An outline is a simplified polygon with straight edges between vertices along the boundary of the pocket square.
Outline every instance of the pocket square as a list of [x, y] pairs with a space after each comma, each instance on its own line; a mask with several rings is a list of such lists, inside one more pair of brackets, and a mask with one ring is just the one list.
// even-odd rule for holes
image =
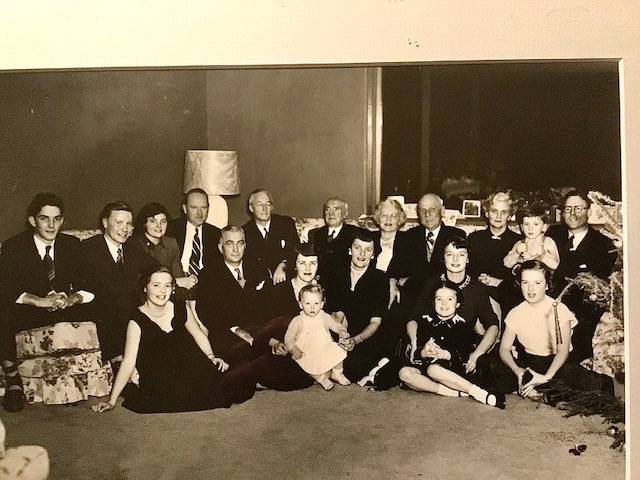
[[281, 243], [281, 248], [284, 249], [286, 245], [286, 240], [282, 239], [281, 238], [280, 245]]
[[262, 281], [256, 286], [256, 290], [258, 291], [262, 289], [265, 283], [264, 279], [263, 281]]

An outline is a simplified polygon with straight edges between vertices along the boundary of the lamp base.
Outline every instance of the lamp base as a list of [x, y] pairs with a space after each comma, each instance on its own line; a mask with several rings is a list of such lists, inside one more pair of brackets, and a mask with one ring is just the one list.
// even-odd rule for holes
[[223, 228], [228, 225], [228, 207], [226, 201], [222, 196], [213, 194], [215, 195], [208, 195], [209, 203], [209, 210], [206, 222], [219, 228]]

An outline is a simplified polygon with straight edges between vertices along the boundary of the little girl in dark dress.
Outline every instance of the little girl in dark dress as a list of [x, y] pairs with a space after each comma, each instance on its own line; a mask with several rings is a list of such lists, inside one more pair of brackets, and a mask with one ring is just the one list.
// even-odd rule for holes
[[503, 409], [505, 405], [504, 395], [488, 392], [470, 381], [471, 377], [466, 374], [464, 364], [472, 351], [475, 337], [473, 327], [457, 313], [462, 296], [456, 285], [449, 281], [445, 281], [437, 285], [433, 295], [433, 303], [432, 314], [426, 315], [418, 322], [414, 321], [409, 322], [408, 329], [417, 327], [417, 347], [415, 357], [409, 360], [409, 365], [402, 368], [399, 373], [401, 381], [408, 387], [414, 390], [434, 393], [445, 396], [469, 396], [482, 403]]

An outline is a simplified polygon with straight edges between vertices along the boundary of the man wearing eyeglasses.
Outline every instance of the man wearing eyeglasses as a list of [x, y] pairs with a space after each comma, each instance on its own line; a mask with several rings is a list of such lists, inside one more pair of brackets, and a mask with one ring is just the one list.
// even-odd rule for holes
[[[611, 274], [616, 257], [612, 241], [607, 237], [587, 224], [591, 202], [585, 193], [573, 190], [564, 196], [562, 213], [563, 223], [549, 227], [547, 234], [556, 242], [560, 256], [560, 263], [554, 274], [554, 296], [558, 295], [567, 284], [567, 278], [574, 278], [580, 273], [591, 273], [605, 279]], [[563, 297], [563, 301], [574, 313], [579, 322], [574, 330], [572, 338], [573, 350], [570, 356], [570, 360], [578, 362], [593, 355], [592, 340], [595, 329], [604, 309], [588, 302], [582, 290], [575, 287]]]

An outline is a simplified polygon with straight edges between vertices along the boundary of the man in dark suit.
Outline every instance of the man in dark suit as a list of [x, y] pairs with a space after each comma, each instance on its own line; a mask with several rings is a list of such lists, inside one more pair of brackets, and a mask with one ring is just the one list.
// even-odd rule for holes
[[248, 209], [252, 218], [242, 227], [245, 233], [246, 245], [245, 259], [269, 270], [274, 284], [280, 283], [291, 277], [294, 269], [297, 247], [299, 242], [294, 220], [290, 217], [272, 213], [274, 204], [272, 196], [267, 190], [259, 189], [251, 193], [248, 200]]
[[15, 336], [19, 331], [50, 325], [64, 321], [80, 321], [84, 310], [80, 305], [92, 301], [92, 293], [80, 290], [82, 265], [79, 239], [59, 232], [64, 220], [64, 208], [62, 200], [52, 193], [39, 193], [32, 201], [27, 210], [29, 229], [3, 242], [0, 258], [0, 283], [2, 290], [0, 297], [0, 358], [6, 376], [7, 391], [3, 400], [3, 408], [8, 411], [20, 411], [24, 406], [24, 397], [21, 380], [16, 367], [16, 349]]
[[220, 229], [206, 222], [209, 210], [209, 202], [207, 193], [199, 188], [195, 188], [186, 193], [182, 208], [186, 217], [172, 221], [167, 230], [167, 235], [174, 237], [177, 241], [181, 254], [181, 264], [183, 270], [193, 276], [194, 282], [193, 288], [197, 282], [197, 277], [202, 269], [215, 258], [219, 257], [218, 243], [220, 236]]
[[89, 291], [95, 294], [92, 307], [104, 358], [110, 360], [117, 365], [123, 354], [127, 324], [139, 302], [136, 296], [136, 284], [138, 276], [157, 262], [144, 252], [138, 242], [129, 240], [133, 232], [133, 217], [132, 208], [124, 202], [114, 201], [105, 205], [100, 216], [100, 224], [103, 234], [82, 241], [83, 258], [85, 262], [84, 283]]
[[445, 271], [444, 260], [444, 249], [449, 240], [453, 237], [466, 237], [465, 232], [459, 228], [443, 225], [442, 220], [445, 210], [442, 199], [433, 193], [426, 193], [419, 201], [417, 206], [419, 218], [421, 225], [414, 227], [407, 231], [407, 245], [413, 259], [411, 273], [407, 285], [410, 291], [417, 292], [424, 280], [429, 277], [441, 275]]
[[[567, 284], [567, 278], [574, 278], [580, 273], [588, 272], [605, 279], [611, 274], [616, 258], [615, 250], [611, 240], [588, 225], [589, 210], [592, 203], [586, 194], [576, 191], [571, 191], [565, 195], [563, 202], [563, 224], [551, 226], [546, 234], [556, 242], [560, 256], [560, 263], [554, 274], [554, 296], [558, 295]], [[561, 299], [574, 313], [578, 321], [572, 336], [573, 349], [569, 357], [569, 361], [578, 362], [593, 355], [592, 341], [595, 330], [604, 309], [588, 301], [582, 289], [574, 288]]]
[[355, 234], [362, 230], [358, 227], [343, 223], [348, 215], [348, 203], [339, 197], [331, 197], [325, 203], [323, 208], [324, 214], [325, 226], [313, 229], [308, 234], [309, 242], [314, 246], [314, 251], [318, 256], [319, 265], [318, 274], [321, 278], [330, 276], [333, 271], [341, 266], [349, 256], [349, 250], [353, 241]]
[[264, 301], [261, 296], [266, 281], [269, 281], [268, 272], [251, 261], [245, 261], [244, 256], [246, 244], [244, 232], [239, 226], [230, 225], [222, 229], [218, 246], [221, 256], [206, 265], [200, 274], [199, 287], [200, 296], [196, 302], [196, 310], [201, 321], [208, 331], [216, 355], [223, 356], [227, 355], [233, 346], [240, 338], [250, 343], [253, 341], [247, 331], [251, 325], [261, 322], [261, 313]]

